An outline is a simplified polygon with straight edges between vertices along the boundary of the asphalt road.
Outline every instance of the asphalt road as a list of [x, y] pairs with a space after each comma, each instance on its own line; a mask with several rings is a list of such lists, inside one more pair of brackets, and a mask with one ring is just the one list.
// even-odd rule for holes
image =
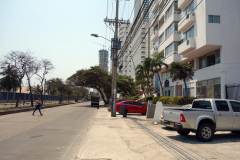
[[19, 113], [8, 115], [0, 116], [0, 159], [3, 160], [9, 159], [28, 160], [58, 160], [75, 159], [80, 149], [82, 143], [87, 134], [97, 110], [95, 107], [90, 107], [90, 102], [81, 103], [52, 108], [44, 109], [42, 110], [43, 116], [40, 116], [38, 111], [35, 112], [35, 116], [32, 116], [32, 112], [27, 112]]

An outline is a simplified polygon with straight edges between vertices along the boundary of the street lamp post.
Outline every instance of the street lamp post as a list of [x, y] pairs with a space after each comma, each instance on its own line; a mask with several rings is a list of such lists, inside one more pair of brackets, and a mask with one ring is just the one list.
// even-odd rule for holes
[[[112, 100], [111, 107], [112, 105], [111, 113], [111, 117], [116, 117], [116, 109], [114, 109], [114, 100], [113, 102], [114, 96], [113, 97], [114, 92], [114, 82], [115, 84], [114, 79], [114, 75], [115, 77], [114, 70], [114, 63], [115, 65], [114, 60], [113, 58], [112, 67], [112, 79], [111, 90]], [[100, 36], [97, 34], [91, 34], [91, 36], [96, 37], [100, 37], [105, 39], [106, 40], [112, 42], [104, 37]], [[111, 51], [112, 53], [112, 49], [111, 47]]]

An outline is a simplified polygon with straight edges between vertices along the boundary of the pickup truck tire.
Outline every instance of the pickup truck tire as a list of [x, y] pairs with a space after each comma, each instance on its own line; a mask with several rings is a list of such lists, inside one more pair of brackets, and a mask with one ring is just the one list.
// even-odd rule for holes
[[176, 132], [182, 136], [187, 136], [190, 132], [190, 130], [176, 130], [178, 131]]
[[196, 133], [197, 138], [201, 141], [204, 142], [208, 142], [212, 140], [214, 135], [214, 129], [212, 125], [208, 123], [205, 123], [201, 124]]
[[240, 134], [240, 131], [230, 131], [235, 134]]

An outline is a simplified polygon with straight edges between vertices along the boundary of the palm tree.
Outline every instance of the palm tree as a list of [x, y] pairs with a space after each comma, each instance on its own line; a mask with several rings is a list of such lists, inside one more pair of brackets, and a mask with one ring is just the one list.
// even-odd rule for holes
[[152, 59], [151, 68], [151, 69], [153, 73], [157, 73], [159, 80], [162, 92], [162, 96], [163, 94], [164, 93], [161, 79], [159, 75], [160, 70], [161, 72], [162, 66], [165, 66], [167, 70], [168, 68], [168, 64], [165, 63], [161, 60], [165, 57], [161, 54], [158, 55]]
[[8, 92], [12, 90], [16, 91], [18, 87], [20, 87], [19, 81], [19, 77], [17, 71], [14, 67], [14, 66], [7, 65], [9, 66], [5, 67], [2, 67], [3, 71], [1, 72], [0, 73], [3, 77], [0, 79], [0, 83], [1, 89], [8, 91]]
[[35, 88], [34, 86], [32, 90], [34, 94], [36, 94], [40, 95], [41, 94], [41, 90], [42, 90], [40, 86], [41, 85], [37, 85]]
[[151, 97], [151, 86], [150, 88], [151, 84], [150, 83], [153, 76], [153, 74], [149, 72], [151, 72], [150, 68], [151, 66], [151, 58], [146, 58], [142, 66], [140, 63], [136, 68], [135, 71], [136, 69], [136, 79], [139, 80], [137, 79], [142, 79], [146, 78], [147, 79], [148, 91], [150, 94]]
[[193, 69], [193, 65], [188, 62], [189, 63], [179, 62], [173, 62], [171, 65], [170, 73], [170, 77], [171, 77], [173, 82], [178, 80], [182, 80], [184, 82], [185, 88], [185, 95], [183, 96], [187, 96], [187, 89], [186, 80], [187, 78], [192, 79], [193, 79], [192, 77], [194, 76], [194, 72], [195, 72]]

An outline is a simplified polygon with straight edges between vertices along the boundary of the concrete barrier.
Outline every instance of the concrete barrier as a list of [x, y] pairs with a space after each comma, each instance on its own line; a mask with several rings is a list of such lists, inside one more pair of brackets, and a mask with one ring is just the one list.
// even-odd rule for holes
[[155, 109], [156, 105], [154, 104], [153, 104], [152, 100], [149, 100], [148, 102], [148, 106], [146, 116], [146, 118], [154, 118]]
[[161, 101], [158, 101], [156, 104], [154, 116], [154, 121], [155, 123], [159, 123], [159, 119], [163, 111], [163, 105]]

